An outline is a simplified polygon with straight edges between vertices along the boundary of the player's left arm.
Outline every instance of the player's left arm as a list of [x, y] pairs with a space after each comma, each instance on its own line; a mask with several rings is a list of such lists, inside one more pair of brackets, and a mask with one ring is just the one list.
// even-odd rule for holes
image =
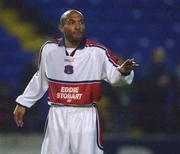
[[134, 68], [138, 66], [134, 59], [128, 59], [122, 63], [119, 61], [117, 57], [112, 54], [112, 52], [106, 52], [104, 60], [104, 73], [103, 71], [104, 78], [106, 81], [114, 85], [120, 85], [127, 84], [131, 84], [133, 80], [134, 76]]
[[132, 59], [128, 59], [118, 67], [117, 66], [117, 70], [121, 73], [121, 75], [125, 76], [129, 75], [131, 71], [135, 69], [135, 67], [139, 66], [139, 65], [134, 59], [133, 57]]

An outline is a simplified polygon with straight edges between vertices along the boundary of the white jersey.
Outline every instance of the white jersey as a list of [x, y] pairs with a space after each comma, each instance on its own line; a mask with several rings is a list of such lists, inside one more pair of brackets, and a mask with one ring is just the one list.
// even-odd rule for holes
[[103, 150], [102, 133], [100, 125], [98, 110], [95, 103], [100, 100], [101, 94], [101, 81], [104, 80], [112, 84], [119, 83], [131, 83], [134, 75], [133, 71], [127, 76], [122, 76], [116, 68], [121, 65], [118, 60], [108, 49], [89, 40], [84, 39], [78, 47], [77, 49], [69, 49], [73, 52], [70, 54], [65, 47], [61, 38], [46, 42], [43, 46], [42, 45], [40, 58], [39, 69], [30, 81], [23, 94], [18, 97], [16, 101], [21, 105], [28, 107], [31, 107], [36, 101], [42, 97], [48, 89], [48, 101], [51, 105], [48, 116], [48, 122], [46, 131], [41, 150], [41, 154], [70, 154], [74, 153], [83, 154], [103, 154]]
[[130, 75], [124, 76], [123, 77], [117, 69], [120, 63], [115, 56], [113, 56], [110, 50], [90, 40], [84, 39], [76, 50], [74, 56], [67, 56], [65, 47], [63, 43], [63, 38], [48, 41], [42, 46], [40, 58], [39, 69], [33, 77], [26, 88], [23, 94], [19, 96], [16, 100], [19, 104], [27, 107], [31, 107], [38, 100], [42, 97], [48, 89], [48, 100], [49, 104], [66, 105], [84, 105], [93, 103], [99, 101], [101, 96], [101, 81], [104, 80], [112, 84], [118, 83], [116, 82], [131, 84], [135, 72], [131, 71]]

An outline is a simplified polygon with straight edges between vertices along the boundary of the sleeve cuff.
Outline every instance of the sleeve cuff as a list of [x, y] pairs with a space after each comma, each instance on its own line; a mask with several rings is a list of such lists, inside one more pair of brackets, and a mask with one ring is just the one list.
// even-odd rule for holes
[[21, 96], [23, 95], [19, 96], [16, 100], [17, 104], [27, 108], [29, 108], [35, 103], [30, 101], [29, 101], [26, 99]]
[[129, 75], [124, 76], [122, 75], [126, 81], [128, 83], [126, 84], [131, 84], [133, 80], [134, 76], [134, 71], [132, 70]]
[[19, 103], [16, 104], [18, 105], [27, 109], [28, 109], [28, 107], [23, 105]]

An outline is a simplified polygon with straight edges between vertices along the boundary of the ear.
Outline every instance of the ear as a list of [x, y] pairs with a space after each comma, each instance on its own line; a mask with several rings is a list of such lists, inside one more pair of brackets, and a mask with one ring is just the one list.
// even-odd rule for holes
[[59, 29], [61, 33], [64, 33], [64, 26], [63, 25], [59, 25]]

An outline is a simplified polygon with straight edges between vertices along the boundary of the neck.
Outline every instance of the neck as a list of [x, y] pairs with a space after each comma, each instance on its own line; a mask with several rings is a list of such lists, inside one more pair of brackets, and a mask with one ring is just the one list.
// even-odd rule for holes
[[73, 42], [71, 42], [66, 39], [65, 40], [65, 46], [68, 48], [77, 48], [81, 41]]

